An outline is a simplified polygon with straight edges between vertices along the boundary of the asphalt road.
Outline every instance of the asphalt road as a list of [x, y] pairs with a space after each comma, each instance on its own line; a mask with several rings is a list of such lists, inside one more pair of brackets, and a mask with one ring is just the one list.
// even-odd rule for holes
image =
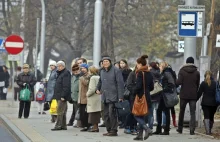
[[7, 131], [7, 129], [3, 124], [0, 119], [0, 142], [17, 142], [17, 141], [10, 132], [8, 129]]

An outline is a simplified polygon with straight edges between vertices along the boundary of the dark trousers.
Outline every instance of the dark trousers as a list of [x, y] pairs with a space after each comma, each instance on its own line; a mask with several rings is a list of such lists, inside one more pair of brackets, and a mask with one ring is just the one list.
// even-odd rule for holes
[[78, 106], [77, 102], [73, 101], [73, 109], [71, 117], [69, 121], [69, 124], [73, 125], [73, 123], [75, 119], [75, 115], [77, 111], [78, 107], [77, 104]]
[[3, 100], [4, 93], [3, 92], [3, 87], [0, 87], [0, 100]]
[[88, 119], [88, 113], [86, 111], [86, 104], [80, 104], [80, 109], [79, 107], [80, 111], [79, 109], [80, 113], [80, 118], [82, 127], [84, 127], [85, 129], [85, 127], [89, 128]]
[[205, 105], [202, 106], [204, 117], [204, 119], [208, 119], [213, 122], [214, 122], [214, 116], [216, 112], [217, 108], [216, 106], [203, 106]]
[[104, 115], [106, 128], [108, 132], [113, 132], [113, 133], [117, 132], [118, 125], [118, 121], [116, 111], [114, 107], [114, 104], [112, 103], [105, 103], [104, 106]]
[[19, 109], [19, 113], [18, 118], [19, 116], [21, 119], [22, 116], [24, 110], [24, 118], [28, 118], [30, 113], [31, 102], [24, 101], [20, 101]]
[[176, 108], [172, 107], [169, 109], [171, 110], [171, 114], [174, 115], [175, 115], [175, 109]]
[[14, 100], [17, 101], [17, 97], [19, 94], [21, 89], [19, 88], [14, 88]]
[[191, 115], [190, 120], [190, 130], [194, 130], [193, 131], [195, 130], [196, 122], [196, 113], [195, 115], [196, 111], [196, 100], [192, 100], [180, 99], [180, 107], [179, 120], [178, 127], [180, 130], [183, 129], [183, 125], [185, 110], [187, 103], [189, 103], [190, 111], [190, 117]]
[[165, 105], [163, 98], [161, 98], [157, 111], [158, 123], [157, 127], [157, 131], [160, 131], [161, 133], [162, 126], [161, 128], [162, 120], [162, 112], [164, 112], [166, 116], [166, 121], [165, 130], [164, 128], [165, 132], [169, 132], [170, 130], [170, 108], [167, 108]]
[[55, 127], [56, 128], [60, 128], [65, 129], [66, 127], [66, 121], [67, 107], [67, 102], [65, 101], [58, 100], [57, 116], [57, 121]]

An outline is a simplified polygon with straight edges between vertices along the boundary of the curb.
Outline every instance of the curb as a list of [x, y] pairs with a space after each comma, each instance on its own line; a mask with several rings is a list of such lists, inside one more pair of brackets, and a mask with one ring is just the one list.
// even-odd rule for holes
[[[211, 139], [215, 139], [214, 136], [208, 135], [201, 133], [195, 131], [195, 134], [203, 136]], [[185, 130], [184, 131], [189, 132], [191, 131], [187, 129], [183, 129]]]
[[31, 142], [31, 140], [22, 133], [11, 121], [6, 118], [8, 117], [5, 117], [5, 116], [1, 114], [0, 117], [1, 120], [2, 118], [3, 122], [8, 129], [16, 138], [19, 142]]

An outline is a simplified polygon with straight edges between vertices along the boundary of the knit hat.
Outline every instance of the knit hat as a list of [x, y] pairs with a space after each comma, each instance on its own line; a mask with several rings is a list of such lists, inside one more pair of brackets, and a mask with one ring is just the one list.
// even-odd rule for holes
[[87, 69], [87, 71], [89, 67], [88, 64], [84, 63], [80, 65], [81, 69], [82, 67]]
[[188, 57], [186, 61], [186, 63], [189, 63], [194, 64], [194, 58], [192, 57]]
[[102, 61], [107, 60], [109, 60], [110, 64], [112, 62], [110, 57], [104, 57], [103, 56]]
[[65, 65], [64, 61], [58, 61], [56, 65], [58, 66], [59, 65], [63, 65], [61, 66], [65, 67]]
[[49, 65], [52, 66], [56, 66], [58, 64], [54, 61], [51, 61]]
[[74, 64], [72, 67], [72, 71], [76, 71], [79, 70], [79, 65], [78, 64]]

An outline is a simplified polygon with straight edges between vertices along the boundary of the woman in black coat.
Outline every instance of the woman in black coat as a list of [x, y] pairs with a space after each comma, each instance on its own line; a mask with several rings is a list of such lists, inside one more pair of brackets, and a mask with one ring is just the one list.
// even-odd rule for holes
[[[6, 87], [5, 85], [6, 90], [9, 86], [9, 81], [10, 77], [7, 66], [3, 65], [3, 69], [5, 74], [7, 85]], [[1, 99], [4, 100], [8, 99], [7, 98], [7, 92], [3, 93], [3, 95]]]
[[124, 82], [126, 83], [128, 77], [131, 71], [132, 73], [132, 71], [129, 67], [127, 61], [125, 59], [121, 59], [119, 63], [119, 68], [121, 69]]
[[[137, 67], [135, 67], [134, 71], [131, 72], [128, 77], [127, 80], [126, 86], [129, 91], [130, 91], [130, 94], [128, 99], [130, 104], [131, 112], [133, 107], [135, 97], [136, 93], [135, 95], [136, 79], [136, 73]], [[136, 128], [137, 126], [137, 122], [132, 113], [130, 113], [126, 118], [125, 124], [125, 128], [124, 132], [127, 134], [133, 134], [133, 135], [137, 134], [137, 130]]]
[[205, 81], [202, 82], [199, 88], [198, 95], [198, 99], [202, 96], [203, 96], [201, 104], [204, 116], [204, 124], [207, 136], [211, 134], [211, 130], [213, 126], [214, 122], [214, 116], [216, 112], [217, 108], [216, 97], [215, 99], [216, 91], [216, 82], [212, 79], [212, 75], [211, 71], [206, 71], [205, 76]]
[[[159, 68], [160, 66], [161, 76], [161, 81], [163, 90], [161, 94], [160, 100], [157, 112], [158, 122], [156, 130], [157, 131], [152, 134], [159, 135], [169, 135], [170, 127], [170, 108], [166, 107], [165, 104], [163, 97], [164, 93], [170, 93], [174, 91], [175, 91], [175, 82], [174, 78], [172, 74], [172, 69], [167, 66], [169, 65], [165, 62], [161, 62]], [[162, 134], [162, 129], [161, 125], [162, 121], [162, 112], [164, 112], [166, 116], [166, 125], [163, 133]]]
[[[146, 100], [148, 105], [148, 109], [151, 109], [151, 103], [150, 90], [151, 92], [154, 88], [153, 77], [148, 68], [146, 60], [148, 57], [147, 55], [143, 55], [143, 56], [137, 59], [137, 69], [136, 74], [137, 78], [136, 83], [134, 94], [137, 94], [139, 98], [143, 98], [142, 97], [144, 94], [146, 96]], [[149, 136], [151, 132], [151, 130], [146, 124], [145, 120], [145, 116], [135, 116], [135, 118], [139, 124], [140, 126], [140, 130], [138, 136], [133, 140], [143, 140], [143, 129], [145, 132], [144, 140], [148, 139]]]

